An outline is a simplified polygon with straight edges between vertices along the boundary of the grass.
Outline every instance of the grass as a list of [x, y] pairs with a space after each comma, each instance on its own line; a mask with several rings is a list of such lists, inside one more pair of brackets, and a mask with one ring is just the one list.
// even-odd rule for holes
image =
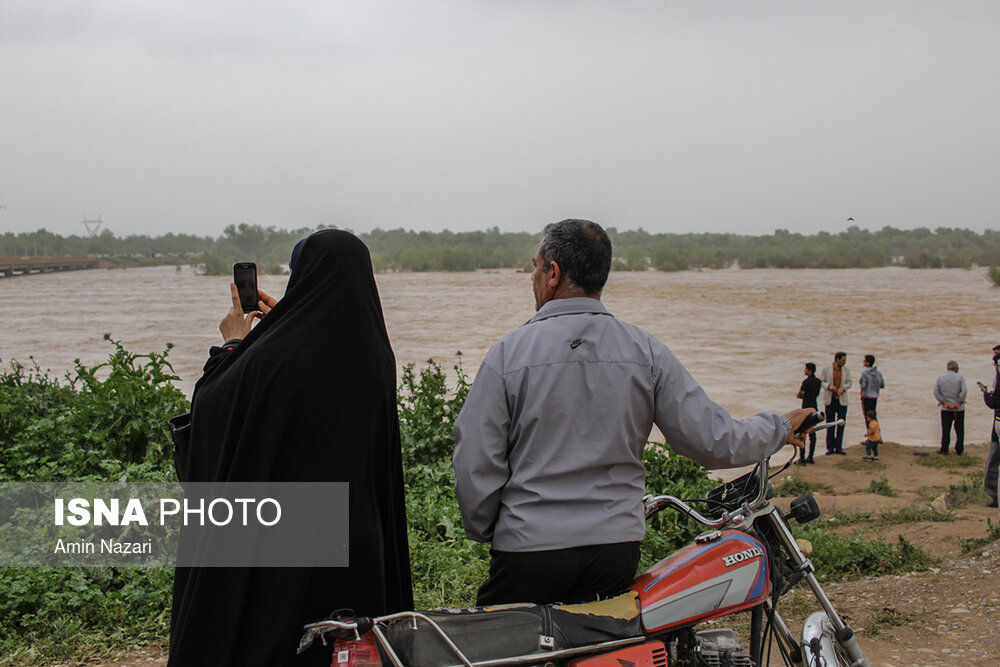
[[947, 487], [936, 485], [924, 486], [916, 490], [916, 495], [922, 500], [930, 502], [943, 495], [948, 491]]
[[954, 520], [954, 516], [946, 512], [939, 512], [930, 508], [911, 506], [897, 511], [884, 511], [878, 514], [870, 512], [839, 512], [827, 518], [824, 525], [834, 527], [862, 524], [874, 524], [884, 526], [920, 522], [946, 522]]
[[825, 518], [825, 524], [833, 527], [844, 526], [862, 523], [872, 523], [879, 519], [871, 512], [855, 511], [853, 512], [838, 512]]
[[785, 618], [803, 619], [815, 610], [817, 606], [817, 601], [811, 592], [800, 589], [792, 592], [780, 601], [778, 610]]
[[921, 620], [920, 615], [907, 612], [903, 612], [891, 607], [884, 607], [880, 610], [875, 612], [867, 619], [862, 627], [867, 636], [878, 636], [885, 628], [892, 627], [901, 627], [915, 624]]
[[960, 483], [950, 485], [945, 495], [945, 502], [950, 507], [959, 507], [968, 504], [983, 504], [988, 499], [983, 486], [984, 472], [980, 469], [968, 474]]
[[813, 493], [826, 487], [817, 483], [806, 482], [797, 475], [793, 474], [777, 485], [774, 489], [775, 496], [782, 497], [797, 497], [806, 494]]
[[915, 462], [921, 465], [937, 469], [946, 470], [957, 470], [972, 467], [980, 466], [983, 462], [981, 458], [969, 455], [964, 453], [961, 455], [946, 455], [928, 454], [921, 452], [914, 452]]
[[959, 544], [963, 553], [968, 553], [979, 550], [987, 545], [1000, 540], [1000, 524], [994, 526], [991, 520], [987, 518], [987, 533], [986, 537], [972, 538], [959, 538]]
[[868, 487], [867, 492], [887, 497], [893, 497], [896, 495], [885, 476], [884, 476], [879, 479], [873, 479]]
[[929, 569], [937, 560], [933, 557], [900, 535], [894, 544], [880, 539], [866, 540], [860, 527], [854, 535], [842, 536], [824, 526], [808, 525], [793, 530], [797, 537], [805, 538], [812, 543], [813, 549], [810, 559], [816, 567], [817, 576], [824, 581], [835, 581], [870, 576], [879, 576], [893, 574], [902, 574]]
[[920, 522], [947, 522], [954, 521], [955, 517], [951, 514], [946, 512], [940, 512], [931, 508], [913, 506], [894, 512], [885, 512], [882, 514], [881, 521], [884, 525], [889, 525]]

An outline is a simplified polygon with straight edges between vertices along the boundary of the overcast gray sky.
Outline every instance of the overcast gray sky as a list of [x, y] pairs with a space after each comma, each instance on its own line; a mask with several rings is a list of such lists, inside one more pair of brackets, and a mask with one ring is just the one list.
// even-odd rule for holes
[[360, 231], [381, 228], [530, 231], [564, 217], [585, 217], [619, 228], [678, 233], [706, 231], [764, 234], [781, 227], [804, 233], [844, 230], [850, 216], [863, 228], [941, 226], [1000, 230], [998, 164], [1000, 154], [1000, 2], [617, 1], [299, 0], [286, 2], [251, 0], [0, 0], [0, 232], [45, 229], [62, 234], [83, 233], [82, 218], [100, 216], [115, 234], [181, 232], [216, 235], [228, 224], [244, 222], [288, 228], [332, 224]]

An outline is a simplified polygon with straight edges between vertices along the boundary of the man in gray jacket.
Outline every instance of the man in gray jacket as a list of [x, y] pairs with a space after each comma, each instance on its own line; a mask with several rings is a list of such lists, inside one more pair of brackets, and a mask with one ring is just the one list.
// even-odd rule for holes
[[455, 427], [455, 488], [467, 535], [475, 541], [492, 542], [490, 574], [478, 592], [477, 604], [579, 602], [623, 591], [634, 577], [645, 527], [642, 499], [644, 492], [643, 450], [654, 422], [676, 453], [692, 457], [710, 469], [749, 465], [789, 443], [802, 447], [802, 439], [793, 433], [812, 410], [795, 410], [787, 415], [765, 413], [735, 421], [723, 407], [713, 402], [665, 345], [641, 329], [615, 319], [599, 301], [611, 264], [611, 244], [601, 226], [589, 221], [567, 220], [547, 226], [533, 262], [532, 285], [538, 312], [526, 324], [502, 337], [484, 358]]
[[870, 420], [869, 413], [876, 413], [874, 418], [877, 419], [877, 404], [881, 389], [885, 387], [884, 379], [881, 373], [875, 365], [875, 357], [870, 354], [866, 354], [863, 359], [863, 370], [859, 379], [860, 392], [863, 412], [866, 426]]
[[959, 365], [955, 360], [949, 360], [946, 365], [946, 372], [937, 378], [933, 394], [941, 408], [941, 424], [942, 428], [941, 443], [938, 453], [944, 455], [948, 455], [952, 423], [955, 431], [955, 453], [960, 456], [964, 450], [964, 418], [967, 393], [967, 387], [964, 377], [958, 373]]

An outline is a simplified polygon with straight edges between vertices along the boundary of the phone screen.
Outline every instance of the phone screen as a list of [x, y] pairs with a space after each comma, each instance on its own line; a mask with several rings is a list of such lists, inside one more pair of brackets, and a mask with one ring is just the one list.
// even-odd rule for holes
[[257, 310], [258, 294], [256, 265], [251, 262], [238, 262], [233, 265], [233, 280], [237, 288], [238, 293], [242, 310], [245, 313]]

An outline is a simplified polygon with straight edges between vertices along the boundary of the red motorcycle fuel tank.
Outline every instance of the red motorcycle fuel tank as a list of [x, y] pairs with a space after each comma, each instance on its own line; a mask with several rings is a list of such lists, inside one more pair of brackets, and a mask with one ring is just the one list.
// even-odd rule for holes
[[639, 594], [642, 623], [648, 633], [691, 624], [756, 606], [765, 600], [770, 592], [769, 571], [766, 549], [759, 540], [747, 533], [735, 530], [721, 531], [718, 537], [708, 542], [691, 544], [658, 563], [643, 574], [629, 587]]

